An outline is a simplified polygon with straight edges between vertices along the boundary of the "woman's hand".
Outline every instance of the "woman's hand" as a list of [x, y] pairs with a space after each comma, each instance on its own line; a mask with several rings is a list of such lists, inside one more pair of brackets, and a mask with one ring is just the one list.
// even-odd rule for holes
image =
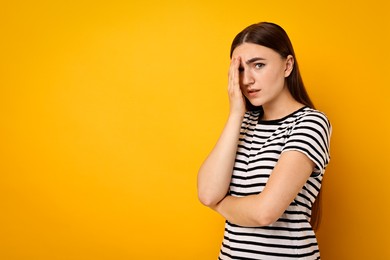
[[230, 105], [230, 114], [233, 115], [237, 115], [242, 116], [246, 113], [245, 99], [240, 87], [239, 78], [239, 68], [241, 60], [241, 59], [242, 58], [238, 57], [236, 58], [232, 58], [229, 70], [228, 85], [228, 90]]

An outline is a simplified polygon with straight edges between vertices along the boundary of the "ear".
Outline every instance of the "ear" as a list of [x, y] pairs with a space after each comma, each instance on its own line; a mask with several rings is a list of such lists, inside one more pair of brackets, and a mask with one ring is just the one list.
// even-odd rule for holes
[[286, 59], [285, 75], [286, 79], [291, 73], [294, 67], [294, 59], [292, 55], [288, 55]]

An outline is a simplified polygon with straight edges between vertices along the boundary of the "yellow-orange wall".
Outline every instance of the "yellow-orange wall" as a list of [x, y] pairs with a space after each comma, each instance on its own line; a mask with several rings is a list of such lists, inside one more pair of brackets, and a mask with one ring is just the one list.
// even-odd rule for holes
[[214, 144], [229, 112], [226, 94], [229, 46], [233, 37], [247, 25], [261, 21], [276, 22], [285, 28], [293, 42], [307, 88], [318, 108], [326, 113], [333, 124], [332, 157], [324, 182], [323, 222], [318, 236], [323, 260], [354, 259], [390, 259], [389, 194], [390, 173], [389, 164], [390, 38], [389, 1], [260, 1], [46, 1], [1, 1], [0, 7], [0, 259], [53, 260], [153, 259], [182, 260], [216, 259], [222, 237], [223, 219], [196, 201], [196, 175], [199, 166]]

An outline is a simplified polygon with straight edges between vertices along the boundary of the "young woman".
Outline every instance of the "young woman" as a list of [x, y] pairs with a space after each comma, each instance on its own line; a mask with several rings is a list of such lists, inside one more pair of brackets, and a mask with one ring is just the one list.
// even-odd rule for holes
[[229, 71], [228, 89], [230, 104], [230, 112], [227, 122], [217, 143], [199, 170], [198, 179], [198, 195], [201, 202], [221, 214], [226, 220], [224, 237], [220, 252], [219, 259], [320, 259], [317, 241], [311, 224], [312, 206], [319, 193], [324, 172], [330, 158], [329, 153], [331, 126], [326, 116], [315, 109], [304, 87], [292, 45], [285, 31], [276, 24], [263, 22], [247, 27], [234, 38], [231, 48], [231, 63]]

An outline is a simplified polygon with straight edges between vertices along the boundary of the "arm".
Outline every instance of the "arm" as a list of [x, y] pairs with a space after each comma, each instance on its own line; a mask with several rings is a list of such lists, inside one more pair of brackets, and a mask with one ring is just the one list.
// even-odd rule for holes
[[204, 205], [209, 206], [215, 205], [225, 197], [229, 188], [237, 146], [237, 142], [239, 138], [241, 122], [242, 122], [242, 118], [238, 116], [229, 116], [227, 123], [217, 143], [209, 155], [200, 168], [198, 175], [198, 195], [199, 199]]
[[230, 113], [226, 124], [220, 137], [215, 146], [200, 168], [198, 175], [198, 196], [200, 201], [205, 205], [210, 207], [214, 206], [224, 198], [228, 191], [232, 173], [242, 121], [245, 113], [245, 102], [240, 89], [239, 80], [239, 74], [238, 70], [240, 59], [232, 59], [229, 71], [229, 86], [228, 88], [230, 104]]
[[269, 225], [276, 221], [283, 213], [297, 195], [312, 173], [315, 166], [313, 162], [304, 154], [298, 151], [287, 151], [282, 154], [269, 179], [264, 189], [260, 194], [243, 197], [239, 197], [227, 196], [215, 206], [213, 208], [229, 221], [242, 226], [264, 226]]

